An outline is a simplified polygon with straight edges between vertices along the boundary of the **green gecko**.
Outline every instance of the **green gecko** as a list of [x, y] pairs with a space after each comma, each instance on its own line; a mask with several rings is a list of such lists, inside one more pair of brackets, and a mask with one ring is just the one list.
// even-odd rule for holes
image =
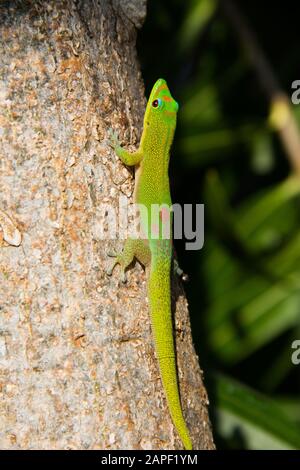
[[[165, 80], [159, 79], [155, 84], [152, 90], [146, 107], [143, 130], [140, 145], [137, 151], [131, 153], [121, 147], [116, 136], [112, 136], [111, 143], [117, 155], [125, 165], [136, 167], [134, 197], [134, 202], [142, 206], [147, 210], [140, 212], [140, 222], [144, 237], [136, 239], [128, 238], [121, 254], [110, 254], [116, 257], [113, 264], [107, 272], [110, 276], [118, 263], [121, 267], [121, 280], [126, 281], [125, 270], [135, 258], [145, 266], [150, 268], [148, 283], [148, 294], [153, 337], [163, 386], [171, 417], [185, 449], [192, 449], [192, 444], [182, 411], [179, 394], [172, 323], [171, 306], [171, 289], [172, 237], [164, 235], [171, 229], [172, 218], [170, 209], [172, 204], [170, 193], [168, 171], [170, 151], [176, 126], [178, 104], [171, 95]], [[151, 210], [152, 205], [164, 205], [160, 209], [158, 223]]]

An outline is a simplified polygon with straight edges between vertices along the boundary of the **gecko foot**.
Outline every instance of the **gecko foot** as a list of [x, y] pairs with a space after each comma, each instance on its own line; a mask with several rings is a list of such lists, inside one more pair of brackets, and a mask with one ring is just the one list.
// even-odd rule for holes
[[109, 276], [111, 276], [116, 265], [120, 264], [121, 268], [120, 278], [121, 282], [125, 284], [127, 282], [127, 278], [126, 273], [125, 271], [126, 267], [124, 267], [124, 263], [122, 261], [122, 253], [120, 254], [118, 254], [112, 251], [110, 251], [106, 254], [110, 257], [116, 258], [115, 259], [109, 268], [106, 270], [106, 274]]
[[115, 150], [116, 148], [120, 147], [120, 144], [117, 132], [115, 131], [111, 128], [109, 128], [108, 133], [108, 142], [111, 147]]
[[189, 278], [187, 274], [185, 274], [183, 270], [180, 267], [177, 260], [175, 258], [174, 260], [174, 274], [181, 278], [183, 282], [188, 282]]
[[115, 251], [111, 251], [111, 250], [107, 252], [107, 256], [111, 257], [115, 257], [114, 258], [118, 256], [118, 255]]

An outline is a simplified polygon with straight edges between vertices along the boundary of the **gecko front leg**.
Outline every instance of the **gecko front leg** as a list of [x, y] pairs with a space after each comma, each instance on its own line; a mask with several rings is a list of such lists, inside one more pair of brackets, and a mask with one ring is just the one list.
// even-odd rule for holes
[[117, 155], [124, 164], [128, 166], [133, 166], [138, 165], [141, 161], [143, 157], [142, 153], [139, 148], [138, 150], [134, 152], [130, 152], [124, 149], [120, 144], [117, 134], [113, 130], [109, 130], [109, 143]]

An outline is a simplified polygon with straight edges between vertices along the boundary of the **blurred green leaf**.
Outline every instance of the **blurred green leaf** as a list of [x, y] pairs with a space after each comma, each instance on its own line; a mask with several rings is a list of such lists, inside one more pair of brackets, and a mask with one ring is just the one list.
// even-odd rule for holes
[[292, 421], [299, 426], [300, 426], [300, 400], [297, 396], [297, 398], [291, 397], [278, 397], [273, 400], [277, 403], [277, 404], [284, 412], [289, 418]]
[[181, 138], [178, 142], [179, 148], [185, 156], [188, 163], [192, 165], [205, 166], [212, 158], [212, 152], [214, 152], [222, 150], [225, 154], [220, 152], [218, 156], [214, 155], [214, 163], [217, 160], [226, 158], [226, 152], [230, 150], [235, 146], [242, 143], [248, 143], [257, 129], [257, 124], [246, 124], [234, 129], [223, 129], [207, 130], [203, 129], [193, 134]]
[[272, 145], [272, 141], [270, 133], [266, 132], [258, 132], [256, 136], [253, 136], [253, 139], [251, 143], [252, 149], [252, 167], [254, 171], [260, 174], [264, 174], [270, 172], [274, 167], [274, 157]]
[[299, 181], [295, 178], [290, 178], [282, 184], [268, 192], [261, 199], [252, 201], [252, 206], [248, 204], [246, 211], [252, 213], [250, 226], [245, 214], [239, 210], [234, 213], [227, 200], [227, 196], [220, 180], [215, 173], [209, 173], [206, 196], [209, 213], [219, 241], [211, 242], [207, 248], [204, 265], [208, 278], [208, 301], [205, 317], [209, 340], [215, 354], [224, 361], [232, 364], [239, 362], [264, 345], [290, 328], [297, 326], [299, 319], [300, 290], [299, 292], [300, 275], [298, 268], [300, 261], [300, 237], [297, 232], [286, 244], [266, 258], [253, 249], [261, 248], [261, 244], [253, 243], [269, 225], [274, 227], [274, 220], [281, 212], [286, 215], [292, 199], [300, 193]]
[[267, 189], [262, 192], [255, 193], [253, 197], [245, 201], [239, 206], [238, 213], [238, 219], [241, 232], [243, 234], [247, 237], [253, 236], [256, 231], [260, 228], [260, 226], [268, 221], [272, 222], [271, 217], [275, 215], [276, 217], [276, 211], [291, 201], [295, 196], [299, 196], [300, 192], [300, 188], [299, 179], [295, 177], [291, 177], [270, 189]]
[[217, 0], [191, 0], [187, 2], [188, 9], [178, 36], [179, 40], [180, 48], [181, 54], [186, 50], [191, 48], [215, 12], [217, 5]]
[[219, 432], [224, 438], [229, 440], [236, 435], [240, 442], [240, 446], [250, 449], [300, 449], [300, 427], [295, 424], [294, 420], [291, 420], [288, 414], [283, 412], [278, 403], [224, 375], [216, 374], [214, 378], [216, 404], [217, 408], [217, 422]]
[[222, 113], [220, 107], [220, 103], [218, 99], [218, 91], [216, 87], [213, 83], [205, 85], [199, 89], [188, 98], [185, 99], [181, 107], [180, 116], [181, 124], [187, 128], [196, 121], [195, 119], [204, 124], [217, 124], [221, 119]]
[[[268, 368], [263, 375], [262, 379], [260, 380], [260, 384], [265, 391], [271, 391], [275, 389], [286, 377], [295, 366], [291, 360], [291, 345], [294, 339], [294, 334], [290, 334], [287, 339], [281, 347], [279, 351], [274, 351], [274, 356], [272, 362]], [[300, 409], [299, 414], [300, 416]]]
[[298, 291], [292, 292], [279, 284], [269, 289], [256, 297], [247, 304], [239, 309], [231, 319], [231, 321], [224, 321], [216, 327], [211, 329], [210, 338], [216, 352], [222, 359], [231, 363], [235, 363], [239, 362], [260, 347], [292, 327], [296, 327], [299, 321], [299, 313], [300, 295]]

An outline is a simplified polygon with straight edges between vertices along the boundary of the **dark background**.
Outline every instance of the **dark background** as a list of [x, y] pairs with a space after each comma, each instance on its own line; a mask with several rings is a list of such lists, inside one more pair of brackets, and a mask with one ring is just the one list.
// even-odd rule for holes
[[[149, 0], [147, 19], [138, 37], [138, 51], [148, 96], [155, 81], [160, 77], [166, 79], [173, 95], [180, 105], [177, 130], [172, 153], [170, 173], [173, 202], [205, 204], [205, 244], [201, 251], [185, 251], [183, 242], [175, 243], [180, 264], [191, 280], [185, 287], [190, 305], [194, 341], [199, 354], [211, 403], [210, 411], [217, 448], [278, 449], [300, 448], [300, 408], [299, 387], [300, 367], [291, 362], [292, 342], [300, 338], [300, 257], [299, 206], [300, 182], [290, 161], [289, 152], [272, 120], [272, 107], [278, 95], [272, 84], [273, 79], [286, 95], [288, 105], [300, 128], [300, 107], [291, 103], [292, 82], [300, 78], [300, 44], [299, 21], [295, 1], [277, 2], [235, 1], [240, 17], [237, 31], [232, 15], [224, 10], [225, 0], [166, 0], [162, 2]], [[259, 72], [260, 53], [271, 67], [271, 78]], [[244, 20], [250, 29], [251, 41], [243, 41]], [[248, 48], [253, 39], [259, 45], [254, 55], [250, 57]], [[284, 115], [285, 108], [277, 113]]]

